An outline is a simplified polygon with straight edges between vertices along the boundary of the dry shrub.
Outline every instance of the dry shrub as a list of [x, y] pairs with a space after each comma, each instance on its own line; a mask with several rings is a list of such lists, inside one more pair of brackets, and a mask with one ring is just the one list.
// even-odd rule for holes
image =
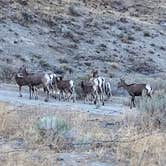
[[10, 111], [11, 108], [6, 104], [8, 103], [5, 103], [1, 102], [0, 105], [0, 134], [4, 136], [12, 135], [16, 133], [17, 132], [18, 124], [19, 126], [19, 121], [18, 117], [19, 118], [16, 112], [14, 111]]
[[5, 67], [4, 65], [1, 69], [0, 74], [0, 79], [3, 81], [11, 82], [13, 78], [14, 74], [14, 71], [11, 67], [7, 66]]
[[[165, 159], [166, 151], [165, 152], [166, 144], [166, 140], [165, 142], [166, 134], [164, 133], [154, 133], [146, 136], [146, 134], [144, 133], [138, 134], [134, 136], [133, 132], [129, 134], [127, 138], [127, 142], [120, 142], [117, 146], [117, 151], [116, 153], [118, 162], [119, 161], [124, 161], [130, 165], [139, 165], [143, 166], [150, 165], [162, 165], [165, 163]], [[125, 135], [125, 131], [123, 131], [123, 138]], [[119, 141], [123, 141], [122, 139]]]
[[166, 155], [166, 142], [165, 140], [166, 136], [165, 132], [166, 120], [166, 97], [165, 92], [158, 91], [153, 95], [152, 99], [139, 98], [137, 101], [138, 108], [127, 112], [123, 119], [121, 127], [118, 134], [119, 142], [117, 146], [116, 152], [117, 162], [122, 161], [121, 162], [125, 161], [129, 165], [163, 165], [166, 161], [164, 156]]
[[155, 127], [159, 128], [162, 127], [162, 128], [166, 126], [166, 95], [163, 91], [158, 91], [158, 93], [154, 94], [151, 99], [147, 99], [143, 98], [140, 100], [139, 101], [137, 105], [138, 105], [138, 109], [143, 112], [146, 116], [146, 123], [148, 123]]
[[128, 165], [158, 165], [159, 163], [162, 165], [161, 163], [165, 163], [165, 158], [166, 152], [165, 147], [166, 149], [166, 143], [165, 139], [166, 135], [160, 128], [157, 129], [152, 120], [148, 113], [143, 112], [139, 112], [136, 110], [131, 110], [126, 112], [126, 114], [123, 118], [122, 124], [120, 130], [119, 128], [118, 137], [118, 142], [116, 150], [116, 155], [117, 163], [125, 163]]
[[151, 80], [152, 86], [154, 90], [155, 91], [161, 90], [159, 91], [164, 90], [165, 94], [166, 92], [166, 79], [164, 78], [159, 78]]
[[35, 125], [36, 131], [38, 135], [39, 138], [38, 141], [44, 144], [50, 145], [51, 147], [49, 148], [53, 148], [58, 152], [64, 149], [66, 145], [72, 142], [68, 142], [69, 140], [67, 138], [66, 134], [69, 132], [70, 128], [68, 124], [62, 118], [55, 116], [45, 116], [41, 118], [35, 123]]
[[119, 69], [120, 67], [119, 63], [115, 62], [113, 62], [110, 64], [113, 69]]

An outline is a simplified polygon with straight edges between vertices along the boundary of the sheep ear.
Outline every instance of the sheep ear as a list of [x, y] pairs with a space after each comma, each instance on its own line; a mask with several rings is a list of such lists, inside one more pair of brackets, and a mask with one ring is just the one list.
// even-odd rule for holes
[[26, 69], [25, 63], [24, 65], [23, 63], [22, 68]]
[[126, 80], [124, 78], [120, 78], [120, 81], [123, 82]]

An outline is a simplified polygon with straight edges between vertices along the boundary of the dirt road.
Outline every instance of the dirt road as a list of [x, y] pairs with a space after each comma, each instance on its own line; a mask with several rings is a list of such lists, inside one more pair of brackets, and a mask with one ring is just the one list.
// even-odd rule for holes
[[95, 105], [91, 104], [84, 104], [83, 101], [76, 101], [76, 103], [59, 101], [54, 99], [55, 98], [50, 98], [49, 102], [44, 102], [44, 97], [41, 96], [40, 95], [38, 100], [33, 100], [35, 99], [29, 100], [29, 96], [28, 89], [24, 87], [23, 88], [23, 96], [21, 99], [18, 95], [18, 88], [16, 85], [8, 84], [0, 84], [0, 101], [7, 102], [8, 102], [17, 106], [27, 105], [30, 106], [36, 106], [49, 108], [53, 108], [64, 110], [69, 110], [74, 111], [72, 110], [87, 112], [94, 114], [111, 115], [118, 115], [123, 113], [125, 108], [123, 104], [118, 102], [117, 98], [116, 97], [112, 98], [112, 101], [109, 101], [105, 103], [105, 106], [101, 106], [97, 108]]

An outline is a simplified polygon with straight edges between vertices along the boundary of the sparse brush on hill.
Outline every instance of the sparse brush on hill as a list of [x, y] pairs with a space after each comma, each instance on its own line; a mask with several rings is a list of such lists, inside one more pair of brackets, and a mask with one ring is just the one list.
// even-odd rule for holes
[[5, 66], [1, 67], [0, 75], [0, 79], [1, 81], [10, 82], [13, 80], [14, 72], [14, 70], [9, 66]]

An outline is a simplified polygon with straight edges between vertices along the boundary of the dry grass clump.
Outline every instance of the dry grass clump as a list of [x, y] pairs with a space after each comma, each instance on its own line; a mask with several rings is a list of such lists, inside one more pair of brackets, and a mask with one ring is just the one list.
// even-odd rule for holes
[[7, 106], [2, 103], [1, 105], [0, 112], [1, 123], [0, 124], [0, 134], [4, 137], [8, 137], [9, 139], [14, 138], [23, 138], [27, 143], [29, 148], [38, 148], [41, 146], [47, 146], [51, 144], [51, 148], [58, 151], [58, 152], [62, 151], [67, 150], [67, 144], [71, 144], [79, 143], [88, 142], [96, 140], [106, 139], [108, 136], [107, 129], [101, 129], [101, 126], [98, 125], [98, 121], [96, 120], [92, 121], [88, 114], [76, 112], [72, 112], [58, 111], [54, 109], [44, 110], [40, 108], [35, 109], [30, 107], [21, 109], [19, 108], [11, 107], [11, 108]]
[[18, 116], [16, 112], [14, 111], [9, 111], [12, 110], [12, 106], [11, 108], [7, 103], [0, 102], [0, 135], [7, 136], [9, 134], [13, 135], [14, 134], [16, 133], [19, 123], [18, 125]]
[[146, 116], [144, 117], [146, 118], [145, 120], [148, 125], [158, 127], [158, 128], [162, 127], [162, 128], [166, 126], [166, 96], [165, 92], [161, 91], [158, 91], [153, 95], [151, 99], [143, 99], [143, 98], [138, 101], [137, 106], [138, 104], [138, 109], [143, 112]]
[[158, 111], [161, 112], [165, 111], [166, 107], [166, 94], [164, 93], [162, 92], [164, 91], [157, 91], [159, 92], [155, 92], [157, 93], [153, 95], [151, 99], [141, 99], [139, 102], [138, 106], [139, 110], [144, 111], [142, 112], [146, 112], [150, 114], [153, 114]]
[[136, 109], [131, 111], [127, 111], [125, 116], [123, 118], [122, 123], [117, 136], [118, 142], [114, 152], [116, 152], [115, 156], [117, 164], [120, 163], [125, 163], [128, 165], [140, 165], [144, 166], [149, 165], [162, 165], [165, 163], [166, 147], [166, 142], [165, 140], [166, 136], [165, 132], [156, 126], [152, 123], [152, 118], [148, 113], [142, 112], [138, 113]]
[[112, 62], [111, 64], [110, 62], [110, 66], [114, 69], [119, 69], [120, 68], [120, 64], [116, 62]]
[[[134, 136], [131, 132], [129, 136], [128, 134], [128, 142], [121, 142], [117, 145], [116, 154], [117, 160], [118, 162], [122, 161], [126, 161], [128, 164], [129, 165], [139, 165], [143, 166], [150, 165], [164, 165], [165, 161], [166, 149], [165, 151], [166, 146], [166, 142], [165, 140], [166, 134], [164, 133], [153, 133], [146, 136], [146, 133], [144, 133], [138, 134]], [[126, 132], [124, 130], [123, 137], [124, 137]]]
[[[1, 150], [3, 161], [0, 161], [0, 164], [7, 165], [37, 165], [56, 165], [57, 161], [52, 158], [53, 152], [55, 159], [55, 154], [59, 152], [84, 151], [85, 147], [80, 145], [75, 147], [75, 146], [71, 144], [80, 144], [93, 141], [95, 140], [108, 139], [107, 129], [103, 129], [98, 125], [99, 121], [89, 115], [85, 113], [81, 113], [73, 111], [64, 111], [55, 109], [55, 108], [47, 110], [46, 108], [35, 107], [18, 107], [10, 106], [6, 103], [0, 103], [0, 134], [2, 137], [2, 139], [7, 139], [7, 143], [5, 140], [3, 147], [10, 147], [7, 149], [1, 148]], [[18, 147], [14, 149], [10, 146], [12, 139], [20, 139], [27, 144], [23, 149]]]
[[152, 80], [152, 84], [153, 88], [155, 91], [160, 90], [164, 90], [165, 94], [166, 92], [166, 78], [159, 78]]
[[163, 165], [166, 161], [164, 156], [166, 155], [166, 142], [165, 140], [166, 136], [165, 132], [166, 120], [165, 122], [166, 116], [166, 96], [164, 91], [157, 91], [152, 97], [152, 99], [141, 98], [137, 100], [137, 110], [133, 110], [129, 112], [124, 116], [122, 124], [118, 134], [119, 142], [117, 146], [116, 153], [117, 161], [120, 162], [125, 161], [130, 165]]
[[70, 127], [66, 121], [65, 121], [61, 118], [54, 115], [55, 116], [45, 116], [39, 119], [35, 124], [36, 131], [38, 135], [38, 140], [36, 140], [42, 144], [49, 145], [50, 149], [54, 148], [57, 152], [60, 152], [62, 150], [67, 148], [67, 145], [70, 145], [72, 142], [72, 138], [68, 137], [68, 134], [70, 130]]

